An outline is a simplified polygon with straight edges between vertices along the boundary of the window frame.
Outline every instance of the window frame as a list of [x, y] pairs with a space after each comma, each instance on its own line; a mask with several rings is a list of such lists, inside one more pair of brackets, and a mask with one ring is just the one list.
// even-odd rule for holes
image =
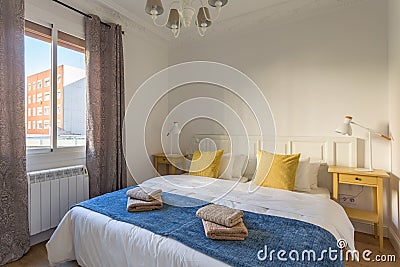
[[[50, 83], [51, 93], [50, 97], [51, 99], [50, 112], [51, 116], [50, 123], [50, 147], [38, 148], [32, 148], [26, 147], [27, 155], [44, 154], [43, 157], [47, 154], [52, 157], [58, 154], [60, 158], [64, 158], [68, 154], [75, 155], [72, 157], [81, 157], [86, 150], [86, 146], [64, 147], [58, 147], [57, 141], [58, 139], [57, 100], [58, 72], [57, 74], [58, 66], [58, 59], [57, 54], [59, 46], [80, 52], [85, 54], [85, 40], [68, 34], [60, 30], [56, 24], [51, 24], [51, 27], [43, 26], [25, 19], [25, 36], [27, 36], [41, 40], [51, 44], [51, 72]], [[32, 129], [38, 129], [38, 121], [32, 121]], [[38, 89], [35, 82], [32, 85], [31, 90]], [[44, 123], [42, 120], [42, 128], [44, 128]], [[36, 93], [33, 97], [36, 101]], [[43, 82], [42, 87], [43, 89], [44, 84]]]
[[44, 81], [44, 88], [52, 86], [51, 85], [51, 79], [49, 78], [45, 78]]
[[37, 116], [43, 116], [43, 110], [42, 106], [38, 106], [36, 109], [36, 112]]
[[51, 93], [45, 92], [43, 96], [43, 101], [46, 102], [51, 100]]
[[[43, 114], [46, 115], [50, 115], [51, 113], [51, 107], [49, 106], [44, 106], [43, 110]], [[49, 112], [46, 112], [47, 111]]]

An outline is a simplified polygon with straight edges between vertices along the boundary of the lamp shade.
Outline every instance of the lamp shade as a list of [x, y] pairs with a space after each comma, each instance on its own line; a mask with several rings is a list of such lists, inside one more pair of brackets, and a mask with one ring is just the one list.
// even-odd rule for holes
[[346, 116], [343, 123], [340, 127], [335, 130], [336, 132], [343, 135], [347, 135], [351, 136], [352, 134], [352, 130], [351, 123], [353, 118], [350, 116]]
[[180, 132], [180, 127], [179, 122], [174, 122], [173, 129], [172, 127], [171, 134], [179, 134]]
[[[164, 10], [161, 0], [147, 0], [145, 8], [145, 12], [150, 15], [159, 15], [163, 14]], [[152, 13], [153, 10], [156, 11], [156, 14]]]
[[210, 13], [208, 8], [206, 7], [201, 7], [198, 12], [197, 19], [196, 23], [198, 27], [207, 27], [211, 26], [212, 23], [206, 18], [210, 18]]
[[222, 7], [225, 6], [228, 2], [228, 0], [208, 0], [209, 5], [213, 7], [217, 7], [219, 4], [221, 8]]
[[177, 9], [171, 9], [169, 14], [168, 21], [166, 25], [169, 29], [176, 29], [180, 28], [182, 23], [181, 24], [180, 17], [179, 13]]

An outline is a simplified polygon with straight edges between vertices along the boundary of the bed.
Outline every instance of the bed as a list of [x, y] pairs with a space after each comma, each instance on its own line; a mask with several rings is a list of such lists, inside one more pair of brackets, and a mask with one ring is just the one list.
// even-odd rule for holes
[[[295, 192], [262, 187], [255, 192], [250, 194], [248, 189], [252, 182], [244, 183], [233, 180], [216, 179], [186, 175], [177, 175], [152, 178], [142, 183], [148, 189], [162, 189], [163, 193], [211, 202], [256, 214], [306, 223], [319, 227], [333, 237], [336, 248], [336, 241], [346, 240], [347, 249], [354, 249], [354, 229], [343, 208], [337, 203], [330, 199], [330, 191], [332, 184], [331, 176], [326, 171], [327, 164], [350, 166], [357, 166], [359, 158], [364, 156], [359, 150], [361, 146], [358, 139], [350, 137], [277, 137], [276, 152], [282, 154], [301, 153], [323, 164], [318, 175], [318, 187], [308, 192]], [[145, 228], [119, 220], [81, 206], [75, 206], [65, 216], [47, 244], [49, 262], [53, 265], [68, 261], [76, 260], [80, 266], [205, 266], [219, 266], [240, 265], [230, 261], [231, 264], [218, 258], [170, 237], [155, 233]], [[194, 139], [195, 147], [199, 145], [200, 141], [205, 139], [214, 141], [217, 148], [230, 152], [230, 142], [226, 136], [218, 135], [196, 135]], [[258, 137], [250, 137], [251, 154], [256, 155], [258, 148], [262, 147], [262, 140]], [[254, 159], [251, 168], [250, 160], [244, 175], [251, 178], [255, 167]], [[309, 266], [297, 263], [292, 266]], [[246, 259], [246, 254], [239, 256]], [[207, 142], [202, 143], [207, 146]]]
[[[96, 212], [80, 207], [74, 207], [68, 212], [47, 244], [49, 261], [52, 265], [76, 259], [80, 266], [227, 266], [227, 264], [214, 258], [199, 252], [171, 238], [155, 234], [147, 230], [128, 223], [122, 222]], [[147, 188], [161, 188], [164, 192], [193, 198], [255, 213], [275, 216], [292, 219], [317, 225], [330, 233], [338, 240], [346, 240], [349, 248], [354, 250], [354, 228], [340, 205], [333, 201], [323, 194], [309, 194], [262, 187], [253, 194], [248, 194], [249, 184], [210, 178], [185, 175], [152, 178], [142, 184]]]

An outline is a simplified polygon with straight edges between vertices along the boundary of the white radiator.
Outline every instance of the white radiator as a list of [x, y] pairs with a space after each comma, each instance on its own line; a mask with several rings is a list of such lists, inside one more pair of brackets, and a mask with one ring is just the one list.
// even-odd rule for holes
[[87, 170], [85, 166], [75, 166], [69, 167], [31, 172], [28, 173], [29, 188], [29, 212], [30, 234], [34, 235], [56, 227], [72, 205], [79, 203], [89, 198], [89, 179]]

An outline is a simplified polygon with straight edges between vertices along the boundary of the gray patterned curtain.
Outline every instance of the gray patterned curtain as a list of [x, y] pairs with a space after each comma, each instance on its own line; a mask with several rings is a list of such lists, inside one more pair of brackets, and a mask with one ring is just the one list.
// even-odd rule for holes
[[28, 196], [28, 188], [26, 172], [25, 120], [25, 108], [24, 104], [25, 92], [24, 84], [25, 79], [24, 72], [24, 0], [0, 0], [0, 265], [16, 260], [23, 256], [29, 249]]
[[111, 28], [105, 25], [101, 24], [99, 17], [92, 15], [92, 18], [85, 18], [86, 52], [87, 82], [88, 80], [87, 103], [87, 135], [86, 158], [90, 181], [89, 183], [90, 197], [94, 197], [102, 194], [121, 189], [126, 187], [127, 181], [126, 165], [123, 153], [122, 132], [123, 120], [125, 112], [124, 87], [124, 67], [123, 52], [122, 31], [120, 25], [110, 24]]

